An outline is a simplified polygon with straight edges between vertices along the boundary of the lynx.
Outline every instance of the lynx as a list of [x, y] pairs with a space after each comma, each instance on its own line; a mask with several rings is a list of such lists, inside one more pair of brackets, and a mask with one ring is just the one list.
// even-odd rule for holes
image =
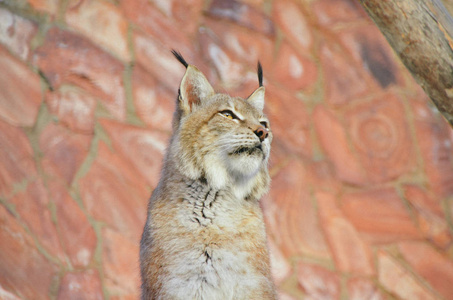
[[265, 89], [262, 83], [262, 68], [258, 62], [258, 75], [259, 87], [246, 99], [215, 93], [205, 76], [194, 65], [189, 65], [179, 53], [172, 51], [177, 59], [187, 68], [180, 84], [176, 108], [173, 119], [173, 132], [164, 161], [159, 184], [152, 194], [148, 208], [148, 214], [140, 246], [140, 260], [142, 284], [142, 299], [204, 299], [209, 300], [242, 299], [276, 299], [276, 293], [272, 282], [264, 222], [258, 199], [268, 190], [270, 180], [267, 167], [272, 136], [268, 119], [263, 113]]

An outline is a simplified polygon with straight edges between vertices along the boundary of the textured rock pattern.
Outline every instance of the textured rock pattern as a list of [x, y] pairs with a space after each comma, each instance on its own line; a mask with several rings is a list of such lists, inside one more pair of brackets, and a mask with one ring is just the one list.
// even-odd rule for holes
[[175, 98], [184, 69], [170, 54], [170, 49], [175, 48], [203, 71], [218, 90], [245, 97], [256, 88], [255, 62], [260, 59], [264, 68], [267, 102], [266, 109], [272, 123], [275, 135], [271, 160], [272, 190], [262, 201], [268, 229], [274, 276], [282, 299], [453, 299], [453, 132], [397, 59], [381, 35], [354, 0], [192, 0], [188, 1], [162, 0], [2, 0], [0, 8], [0, 299], [137, 299], [139, 292], [138, 244], [146, 213], [147, 200], [158, 180], [162, 157], [169, 137]]

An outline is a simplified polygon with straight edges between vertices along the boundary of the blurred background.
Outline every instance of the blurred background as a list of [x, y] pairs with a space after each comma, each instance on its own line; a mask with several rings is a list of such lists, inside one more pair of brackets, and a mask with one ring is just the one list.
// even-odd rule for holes
[[263, 65], [266, 91], [266, 108], [274, 134], [270, 171], [273, 179], [271, 192], [262, 201], [266, 219], [274, 276], [282, 300], [303, 299], [453, 299], [453, 249], [452, 245], [453, 183], [453, 132], [393, 53], [378, 30], [355, 0], [0, 0], [0, 299], [139, 299], [138, 244], [146, 216], [147, 201], [158, 180], [162, 159], [171, 131], [171, 120], [178, 88], [185, 69], [169, 52], [173, 48], [204, 72], [217, 91], [246, 98], [257, 87], [256, 64], [259, 59]]

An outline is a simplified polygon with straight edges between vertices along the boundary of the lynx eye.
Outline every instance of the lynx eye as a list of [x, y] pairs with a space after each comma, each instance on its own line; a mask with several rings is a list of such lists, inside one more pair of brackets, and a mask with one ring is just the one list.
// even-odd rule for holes
[[268, 123], [265, 121], [261, 121], [260, 124], [266, 128], [268, 128]]
[[224, 110], [226, 111], [221, 111], [220, 114], [221, 114], [225, 117], [231, 119], [237, 119], [237, 117], [229, 110]]

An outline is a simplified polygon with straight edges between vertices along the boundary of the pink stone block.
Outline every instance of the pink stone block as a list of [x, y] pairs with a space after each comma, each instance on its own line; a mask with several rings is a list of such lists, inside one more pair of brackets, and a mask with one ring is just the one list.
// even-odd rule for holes
[[[36, 120], [40, 105], [42, 101], [41, 84], [39, 76], [20, 60], [14, 57], [4, 48], [0, 47], [0, 68], [3, 72], [0, 72], [0, 118], [6, 121], [12, 125], [28, 127], [32, 127]], [[26, 81], [27, 88], [22, 87]]]

